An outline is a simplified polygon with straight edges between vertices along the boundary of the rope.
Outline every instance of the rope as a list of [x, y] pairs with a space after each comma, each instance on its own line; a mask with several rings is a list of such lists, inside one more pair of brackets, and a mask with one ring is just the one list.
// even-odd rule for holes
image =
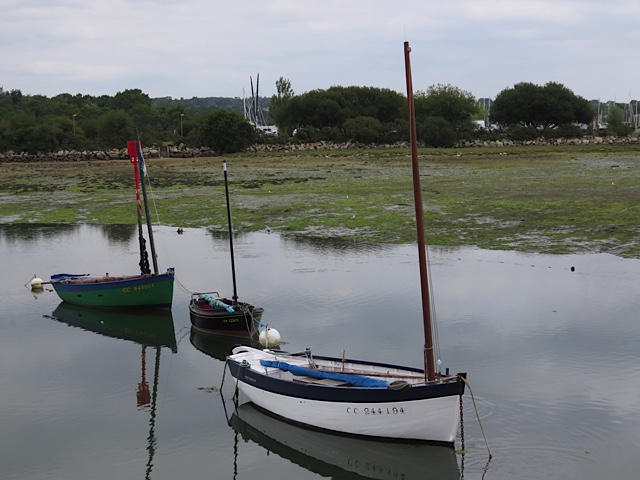
[[[436, 361], [441, 359], [439, 340], [438, 325], [435, 304], [435, 298], [431, 285], [433, 285], [432, 279], [432, 275], [430, 266], [431, 264], [429, 256], [429, 250], [426, 246], [425, 248], [427, 264], [427, 273], [429, 289], [430, 303], [432, 323], [432, 328], [434, 348], [434, 358]], [[438, 366], [438, 371], [440, 370]]]
[[[145, 166], [145, 176], [149, 190], [148, 200], [149, 198], [154, 215], [150, 215], [153, 217], [155, 214], [156, 221], [156, 225], [161, 225], [159, 214], [155, 197], [153, 190], [150, 173], [145, 158], [144, 162]], [[168, 258], [167, 247], [163, 237], [160, 237], [161, 247], [162, 245], [162, 255], [164, 259]]]
[[180, 331], [185, 330], [181, 337], [178, 338], [176, 346], [177, 345], [179, 345], [184, 338], [188, 335], [189, 335], [191, 331], [190, 327], [184, 326], [186, 327], [182, 327], [178, 332], [179, 335]]
[[239, 393], [239, 381], [240, 373], [242, 372], [244, 373], [242, 365], [241, 365], [238, 371], [238, 374], [236, 378], [236, 381], [234, 394], [232, 398], [233, 398], [234, 402], [236, 402], [238, 401]]
[[[248, 332], [252, 331], [251, 325], [255, 319], [252, 313], [248, 307], [239, 306], [239, 310], [243, 313], [243, 317], [245, 322], [245, 328], [246, 326]], [[247, 316], [251, 317], [251, 320], [248, 320]]]
[[[227, 367], [225, 361], [225, 365], [223, 369], [223, 374], [221, 383], [220, 388], [220, 392], [222, 396], [222, 390], [224, 383]], [[225, 410], [226, 412], [226, 407]]]
[[468, 380], [461, 376], [457, 377], [462, 380], [468, 388], [471, 395], [472, 400], [477, 419], [478, 419], [479, 425], [484, 438], [485, 442], [489, 455], [490, 460], [493, 456], [491, 451], [481, 422], [476, 403], [475, 398]]
[[191, 294], [189, 295], [196, 293], [196, 292], [189, 289], [182, 284], [177, 276], [178, 275], [174, 275], [174, 282], [186, 293]]
[[[145, 172], [145, 176], [147, 179], [147, 184], [148, 184], [151, 195], [151, 202], [153, 206], [153, 208], [158, 224], [160, 224], [160, 219], [158, 211], [156, 202], [155, 201], [155, 197], [153, 194], [152, 188], [151, 177], [148, 171], [148, 169], [146, 174]], [[146, 166], [146, 160], [145, 162], [145, 168]]]

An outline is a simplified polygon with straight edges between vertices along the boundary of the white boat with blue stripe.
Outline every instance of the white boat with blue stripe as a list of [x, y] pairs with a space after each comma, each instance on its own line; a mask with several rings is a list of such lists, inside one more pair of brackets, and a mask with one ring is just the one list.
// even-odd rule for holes
[[309, 352], [295, 354], [240, 346], [233, 349], [232, 355], [227, 358], [227, 365], [237, 383], [239, 391], [258, 407], [292, 422], [345, 434], [390, 439], [454, 443], [460, 420], [459, 396], [464, 393], [464, 381], [458, 376], [442, 376], [432, 382], [427, 381], [423, 370], [387, 364], [326, 357], [315, 357]]
[[466, 373], [451, 375], [435, 370], [436, 361], [434, 351], [439, 351], [433, 323], [433, 316], [424, 228], [424, 217], [421, 193], [415, 117], [408, 42], [404, 46], [411, 145], [412, 170], [421, 289], [424, 335], [424, 369], [340, 358], [314, 356], [310, 350], [297, 354], [238, 346], [225, 361], [236, 382], [237, 391], [259, 407], [289, 421], [342, 434], [388, 439], [454, 444], [460, 423]]

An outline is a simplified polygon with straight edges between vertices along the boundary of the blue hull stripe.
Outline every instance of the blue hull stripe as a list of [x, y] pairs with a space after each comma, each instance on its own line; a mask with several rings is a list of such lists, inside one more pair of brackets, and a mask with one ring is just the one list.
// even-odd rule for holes
[[[464, 391], [464, 383], [460, 380], [447, 383], [413, 386], [399, 390], [375, 388], [349, 387], [341, 387], [295, 382], [261, 374], [241, 366], [235, 360], [227, 358], [227, 364], [233, 377], [240, 381], [259, 389], [284, 396], [309, 400], [332, 402], [367, 403], [380, 403], [404, 401], [411, 401], [461, 395]], [[406, 367], [392, 366], [397, 369]], [[380, 364], [368, 363], [375, 365]]]
[[96, 291], [105, 291], [130, 287], [137, 287], [165, 281], [174, 279], [172, 274], [165, 273], [147, 277], [138, 277], [130, 279], [120, 280], [116, 280], [105, 282], [79, 283], [50, 282], [55, 290], [61, 292], [80, 292], [80, 293]]

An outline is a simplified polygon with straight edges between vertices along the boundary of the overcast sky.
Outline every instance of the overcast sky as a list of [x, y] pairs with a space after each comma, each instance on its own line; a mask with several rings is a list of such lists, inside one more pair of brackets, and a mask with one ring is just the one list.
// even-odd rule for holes
[[289, 79], [296, 94], [337, 85], [387, 88], [404, 93], [403, 41], [408, 40], [412, 48], [413, 88], [420, 91], [437, 84], [452, 84], [478, 97], [495, 97], [500, 91], [522, 81], [543, 85], [550, 81], [560, 82], [584, 98], [623, 102], [640, 98], [640, 63], [636, 52], [640, 41], [640, 2], [624, 0], [596, 1], [590, 0], [291, 0], [0, 0], [0, 84], [5, 90], [20, 89], [24, 94], [54, 96], [60, 93], [106, 95], [137, 87], [152, 97], [242, 97], [251, 93], [250, 77], [260, 76], [259, 94], [268, 97], [276, 93], [275, 81], [282, 77]]

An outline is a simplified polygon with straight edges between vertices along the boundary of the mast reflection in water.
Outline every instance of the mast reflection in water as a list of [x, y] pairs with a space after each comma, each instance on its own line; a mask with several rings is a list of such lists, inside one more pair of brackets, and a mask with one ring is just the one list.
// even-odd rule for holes
[[[137, 386], [136, 393], [136, 403], [139, 410], [149, 411], [149, 430], [147, 438], [147, 443], [148, 458], [144, 477], [149, 480], [153, 467], [153, 460], [157, 445], [157, 439], [155, 433], [157, 410], [157, 402], [161, 351], [162, 347], [169, 348], [173, 353], [177, 353], [177, 344], [172, 314], [168, 311], [157, 311], [149, 310], [148, 312], [94, 309], [61, 302], [52, 314], [51, 318], [71, 326], [76, 327], [105, 336], [117, 339], [126, 340], [141, 345], [141, 379]], [[147, 348], [151, 348], [155, 355], [152, 388], [148, 385], [146, 372], [147, 366]]]

